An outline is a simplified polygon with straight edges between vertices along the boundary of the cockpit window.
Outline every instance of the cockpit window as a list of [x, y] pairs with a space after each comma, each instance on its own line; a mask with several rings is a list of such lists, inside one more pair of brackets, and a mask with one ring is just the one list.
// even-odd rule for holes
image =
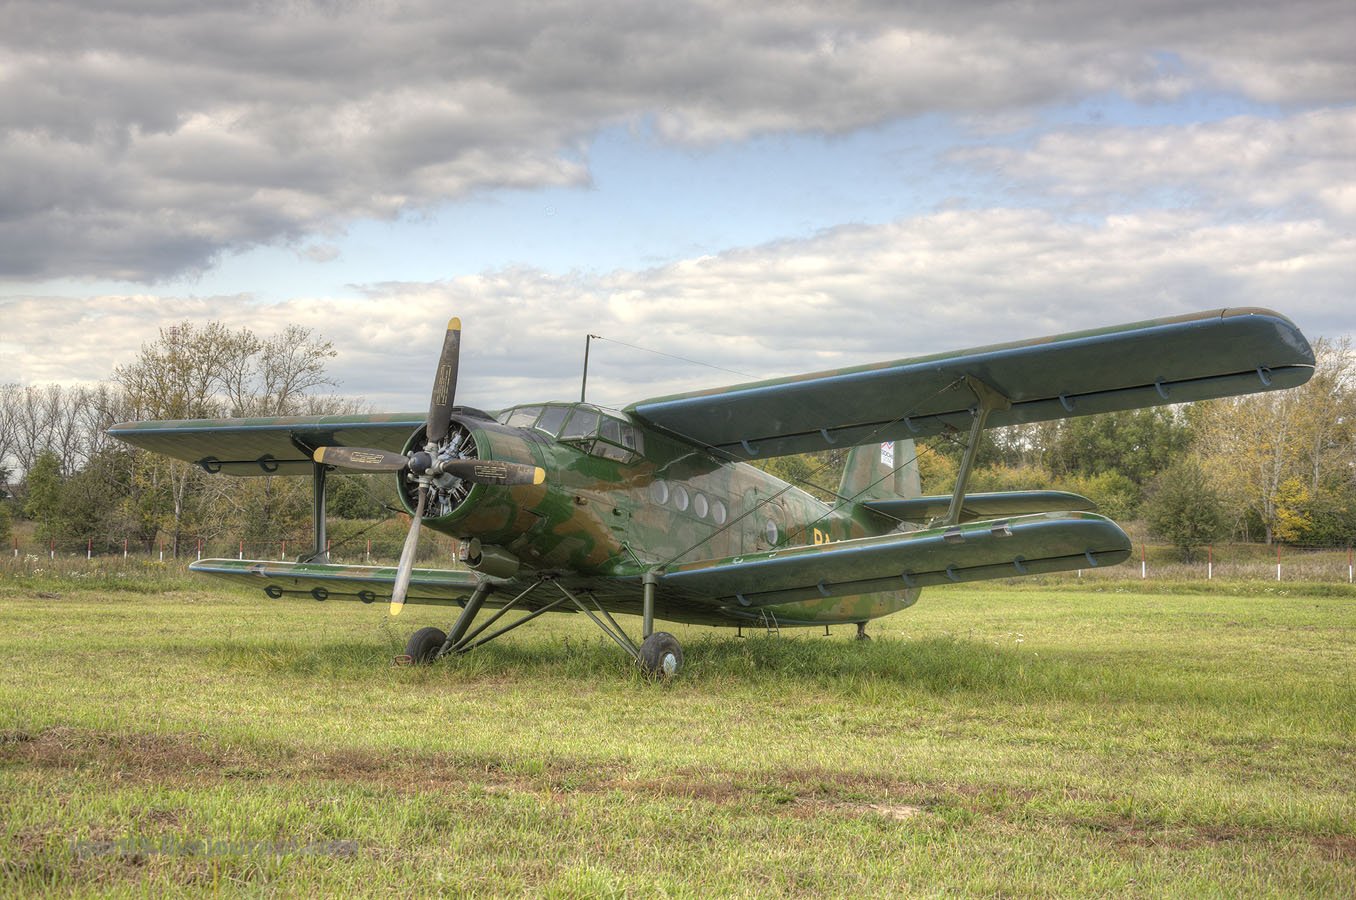
[[591, 437], [598, 431], [600, 416], [597, 411], [581, 407], [575, 409], [564, 429], [560, 432], [559, 439], [578, 439]]
[[557, 436], [571, 408], [554, 406], [546, 408], [536, 425], [537, 429], [553, 436]]
[[517, 427], [530, 427], [541, 413], [542, 408], [538, 406], [530, 406], [517, 408], [510, 411], [503, 421], [505, 425]]

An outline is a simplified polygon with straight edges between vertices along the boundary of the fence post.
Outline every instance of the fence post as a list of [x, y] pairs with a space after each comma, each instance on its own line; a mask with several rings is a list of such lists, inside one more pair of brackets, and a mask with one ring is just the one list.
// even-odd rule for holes
[[54, 560], [55, 556], [54, 538], [49, 539], [49, 558]]
[[281, 543], [281, 561], [286, 561], [286, 541], [284, 538]]
[[1207, 574], [1207, 579], [1212, 581], [1213, 573], [1213, 549], [1212, 545], [1208, 545], [1207, 550], [1208, 557]]
[[159, 561], [163, 563], [164, 559], [164, 543], [162, 540], [159, 544]]
[[[366, 543], [365, 558], [365, 563], [370, 563], [371, 551], [371, 540], [367, 539]], [[17, 556], [17, 549], [16, 554]]]
[[1276, 567], [1276, 577], [1278, 582], [1281, 581], [1282, 576], [1281, 561], [1281, 546], [1279, 541], [1276, 546], [1276, 556], [1277, 560]]
[[128, 539], [124, 538], [123, 558], [126, 559], [128, 558]]
[[1147, 579], [1147, 555], [1145, 545], [1142, 541], [1141, 548], [1141, 579]]
[[87, 561], [92, 559], [92, 538], [87, 538]]
[[1353, 583], [1353, 556], [1352, 547], [1348, 546], [1348, 573], [1349, 583]]
[[243, 539], [241, 539], [239, 543], [238, 559], [243, 561]]

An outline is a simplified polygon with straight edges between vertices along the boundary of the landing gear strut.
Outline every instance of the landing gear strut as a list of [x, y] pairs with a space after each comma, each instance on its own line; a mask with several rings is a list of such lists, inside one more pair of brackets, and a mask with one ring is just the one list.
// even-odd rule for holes
[[871, 639], [866, 630], [866, 621], [856, 622], [857, 629], [855, 639], [858, 641], [870, 641]]
[[[481, 624], [476, 619], [493, 587], [488, 581], [479, 584], [448, 632], [432, 627], [422, 628], [410, 637], [404, 656], [396, 658], [399, 664], [428, 664], [444, 656], [462, 653], [484, 644], [548, 611], [568, 602], [585, 615], [636, 661], [639, 668], [650, 677], [664, 679], [674, 676], [683, 666], [683, 654], [679, 642], [672, 634], [653, 631], [655, 591], [659, 576], [647, 572], [644, 582], [642, 617], [643, 642], [637, 646], [598, 600], [587, 591], [576, 594], [554, 579], [544, 577], [530, 585]], [[538, 588], [549, 582], [553, 582], [563, 596], [523, 613], [520, 617], [490, 633], [484, 633]]]

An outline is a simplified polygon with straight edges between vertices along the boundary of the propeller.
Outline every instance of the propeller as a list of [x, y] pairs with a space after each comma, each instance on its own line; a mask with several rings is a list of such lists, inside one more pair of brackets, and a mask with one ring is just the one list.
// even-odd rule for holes
[[406, 455], [375, 449], [332, 446], [317, 448], [312, 455], [315, 462], [337, 468], [363, 472], [397, 472], [408, 470], [410, 479], [419, 482], [413, 519], [400, 556], [391, 600], [390, 615], [399, 615], [407, 596], [422, 519], [430, 494], [437, 488], [458, 482], [494, 485], [533, 485], [545, 482], [545, 470], [528, 464], [462, 457], [457, 454], [462, 446], [459, 436], [446, 445], [452, 425], [461, 335], [461, 319], [454, 317], [449, 320], [435, 374], [425, 429], [425, 446]]

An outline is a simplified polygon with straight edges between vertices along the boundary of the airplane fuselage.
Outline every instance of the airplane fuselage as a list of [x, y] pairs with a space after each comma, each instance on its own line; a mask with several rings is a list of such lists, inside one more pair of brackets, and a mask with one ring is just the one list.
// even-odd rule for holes
[[[896, 525], [850, 503], [832, 506], [752, 465], [730, 461], [627, 419], [624, 415], [582, 404], [544, 404], [515, 408], [492, 418], [460, 414], [456, 421], [473, 436], [479, 459], [534, 464], [548, 473], [542, 484], [513, 486], [479, 484], [443, 514], [425, 518], [425, 526], [475, 545], [468, 562], [491, 574], [507, 574], [517, 567], [535, 572], [637, 578], [653, 568], [884, 534]], [[917, 589], [796, 603], [744, 616], [737, 610], [717, 619], [730, 624], [744, 618], [774, 618], [784, 625], [862, 621], [904, 608], [917, 599]], [[570, 427], [576, 415], [585, 420], [582, 426]], [[401, 493], [412, 510], [410, 491]]]

